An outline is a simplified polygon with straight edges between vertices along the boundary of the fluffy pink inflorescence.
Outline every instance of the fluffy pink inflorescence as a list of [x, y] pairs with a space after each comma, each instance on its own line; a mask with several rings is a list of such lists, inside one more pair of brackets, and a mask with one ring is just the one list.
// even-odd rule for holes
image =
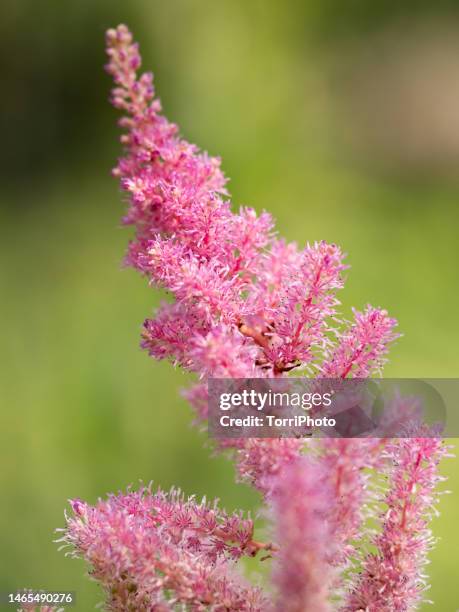
[[[127, 261], [149, 277], [152, 282], [167, 289], [175, 298], [175, 303], [163, 305], [154, 320], [145, 321], [142, 344], [153, 357], [166, 358], [203, 376], [237, 377], [279, 375], [293, 366], [311, 359], [313, 346], [325, 346], [325, 318], [334, 313], [336, 302], [332, 292], [341, 285], [342, 256], [336, 247], [321, 242], [299, 253], [294, 245], [287, 245], [273, 236], [271, 218], [266, 212], [259, 216], [251, 209], [243, 207], [237, 215], [231, 212], [219, 160], [198, 151], [196, 147], [179, 138], [176, 127], [159, 114], [161, 104], [153, 99], [152, 78], [144, 75], [137, 80], [135, 72], [139, 65], [138, 50], [125, 26], [107, 33], [109, 61], [108, 69], [117, 84], [112, 97], [115, 105], [128, 113], [120, 123], [129, 131], [122, 139], [128, 153], [118, 164], [115, 173], [130, 196], [130, 206], [125, 220], [136, 227], [136, 238], [130, 245]], [[238, 469], [241, 475], [253, 483], [259, 482], [256, 458], [267, 464], [266, 442], [260, 442], [260, 449], [253, 448], [252, 458], [241, 448], [235, 451], [244, 466], [253, 466], [253, 471]], [[198, 401], [198, 415], [206, 415], [204, 393], [193, 395]], [[295, 315], [295, 328], [290, 338], [288, 327], [293, 311]], [[285, 453], [280, 453], [278, 458], [269, 458], [277, 467]], [[304, 296], [309, 302], [308, 306], [297, 308]], [[276, 321], [279, 326], [279, 334], [273, 332]], [[301, 279], [308, 279], [303, 288]]]
[[389, 490], [382, 500], [386, 509], [381, 517], [382, 530], [374, 539], [373, 543], [377, 550], [376, 554], [369, 554], [364, 562], [362, 573], [358, 575], [355, 586], [349, 595], [344, 610], [351, 612], [358, 610], [367, 610], [371, 612], [404, 612], [415, 609], [427, 587], [426, 577], [422, 571], [427, 561], [427, 554], [435, 541], [428, 526], [438, 500], [438, 494], [435, 490], [439, 482], [445, 480], [438, 474], [438, 464], [441, 458], [447, 454], [447, 448], [439, 438], [425, 437], [427, 438], [410, 438], [393, 441], [386, 446], [386, 456], [388, 460], [387, 474], [389, 479]]
[[389, 317], [386, 311], [374, 308], [369, 305], [363, 313], [353, 309], [354, 321], [350, 329], [342, 334], [338, 346], [331, 351], [321, 368], [321, 375], [325, 378], [344, 378], [350, 376], [357, 378], [365, 378], [375, 371], [380, 371], [385, 362], [385, 356], [388, 350], [388, 345], [399, 336], [393, 331], [397, 323], [395, 319]]
[[[334, 527], [335, 537], [338, 543], [335, 561], [343, 563], [353, 556], [355, 547], [350, 543], [361, 534], [366, 507], [371, 501], [368, 484], [370, 477], [370, 470], [381, 466], [381, 452], [386, 442], [382, 439], [323, 438], [318, 444], [326, 470], [326, 480], [335, 493], [335, 502], [329, 514], [329, 519]], [[354, 321], [349, 330], [342, 334], [336, 347], [332, 348], [321, 367], [321, 375], [327, 378], [344, 378], [352, 376], [356, 378], [364, 378], [381, 369], [388, 344], [398, 336], [394, 331], [396, 321], [388, 317], [386, 312], [369, 306], [362, 314], [354, 309]]]
[[[115, 105], [128, 113], [120, 122], [129, 131], [121, 138], [127, 152], [114, 171], [130, 198], [126, 222], [136, 227], [136, 238], [130, 245], [127, 261], [175, 297], [175, 303], [162, 305], [155, 319], [145, 321], [142, 344], [154, 358], [168, 359], [203, 376], [234, 377], [281, 376], [296, 367], [332, 371], [339, 367], [345, 377], [353, 367], [358, 375], [365, 375], [363, 362], [380, 358], [390, 340], [394, 322], [382, 311], [370, 308], [364, 315], [357, 314], [355, 325], [341, 335], [339, 345], [332, 343], [336, 333], [330, 325], [339, 322], [337, 291], [342, 287], [343, 255], [337, 246], [322, 242], [309, 245], [303, 250], [276, 238], [270, 216], [266, 212], [259, 216], [247, 207], [236, 214], [231, 212], [219, 160], [199, 151], [178, 136], [177, 128], [160, 115], [160, 102], [154, 100], [151, 75], [135, 76], [140, 63], [137, 48], [125, 26], [107, 33], [109, 60], [108, 69], [117, 84], [112, 97]], [[239, 474], [265, 492], [269, 488], [261, 466], [269, 466], [267, 474], [278, 472], [284, 459], [288, 462], [300, 452], [301, 441], [290, 442], [287, 454], [283, 445], [263, 441], [234, 445]], [[199, 416], [206, 416], [205, 394], [202, 390], [190, 396]], [[360, 353], [362, 343], [367, 348], [364, 355]], [[328, 360], [321, 367], [321, 355]]]
[[[136, 238], [130, 245], [127, 262], [149, 277], [151, 282], [168, 290], [175, 297], [176, 303], [164, 305], [155, 320], [145, 322], [143, 345], [155, 358], [168, 358], [198, 373], [225, 374], [225, 364], [217, 363], [226, 348], [236, 356], [246, 377], [248, 367], [254, 370], [249, 375], [279, 375], [293, 367], [313, 361], [313, 349], [323, 350], [330, 344], [327, 338], [328, 320], [336, 315], [337, 299], [334, 294], [342, 285], [343, 256], [338, 247], [321, 242], [301, 250], [274, 237], [271, 217], [265, 212], [258, 217], [253, 209], [243, 207], [237, 215], [231, 212], [219, 160], [199, 151], [178, 136], [176, 127], [159, 114], [161, 105], [154, 99], [151, 74], [136, 78], [136, 70], [140, 64], [137, 48], [126, 28], [121, 26], [107, 34], [109, 61], [108, 69], [117, 84], [112, 97], [116, 106], [128, 112], [120, 124], [129, 131], [121, 138], [127, 153], [114, 171], [121, 179], [122, 188], [128, 192], [130, 204], [125, 220], [136, 227]], [[207, 344], [214, 348], [207, 351], [209, 363], [203, 363], [207, 352], [197, 348]]]
[[[245, 208], [232, 212], [219, 159], [208, 155], [179, 136], [177, 127], [162, 116], [160, 103], [154, 96], [152, 74], [136, 75], [141, 63], [138, 48], [126, 26], [107, 31], [108, 72], [113, 76], [112, 104], [125, 113], [119, 124], [126, 130], [121, 139], [125, 152], [114, 171], [127, 195], [128, 208], [124, 221], [136, 230], [125, 260], [172, 297], [143, 325], [142, 346], [155, 359], [167, 359], [200, 377], [198, 383], [184, 393], [195, 410], [198, 424], [205, 422], [208, 412], [207, 377], [256, 378], [287, 376], [294, 369], [328, 378], [364, 378], [382, 369], [389, 344], [396, 338], [396, 322], [383, 310], [369, 306], [362, 312], [354, 311], [354, 320], [349, 326], [340, 319], [337, 291], [343, 287], [344, 257], [338, 246], [321, 241], [301, 249], [276, 237], [270, 215]], [[219, 450], [229, 450], [236, 461], [237, 475], [261, 492], [275, 519], [275, 544], [262, 544], [253, 540], [253, 523], [239, 514], [227, 515], [215, 505], [184, 498], [177, 492], [152, 494], [149, 489], [113, 496], [93, 507], [74, 500], [63, 541], [90, 563], [92, 576], [105, 588], [109, 610], [237, 610], [272, 610], [272, 605], [259, 589], [247, 585], [233, 570], [238, 559], [262, 550], [275, 557], [273, 579], [277, 589], [275, 609], [293, 612], [322, 611], [334, 607], [346, 583], [340, 576], [356, 556], [355, 543], [364, 533], [364, 520], [373, 500], [369, 486], [370, 470], [386, 469], [392, 487], [386, 498], [389, 509], [376, 545], [379, 553], [366, 559], [363, 576], [354, 578], [344, 599], [347, 611], [385, 612], [381, 599], [394, 602], [393, 610], [404, 610], [419, 598], [419, 577], [428, 543], [426, 511], [434, 498], [435, 467], [442, 454], [440, 442], [419, 438], [386, 444], [381, 440], [334, 439], [309, 441], [309, 457], [303, 457], [305, 442], [300, 439], [230, 439], [219, 442]], [[405, 572], [397, 583], [396, 571]]]
[[275, 561], [273, 572], [273, 580], [277, 588], [277, 603], [275, 609], [279, 612], [325, 612], [331, 609], [330, 590], [335, 578], [329, 558], [334, 552], [334, 537], [326, 517], [330, 506], [334, 501], [334, 496], [328, 487], [317, 484], [324, 481], [323, 466], [306, 457], [302, 457], [289, 465], [283, 472], [283, 476], [272, 496], [272, 501], [276, 531], [276, 542], [279, 546], [279, 553]]
[[253, 541], [253, 523], [239, 514], [229, 515], [219, 509], [216, 504], [209, 505], [204, 502], [197, 502], [194, 498], [186, 499], [177, 491], [151, 493], [149, 488], [110, 497], [92, 507], [79, 500], [71, 501], [72, 514], [68, 519], [67, 531], [61, 541], [71, 545], [74, 556], [83, 556], [91, 564], [93, 577], [100, 582], [106, 592], [108, 609], [120, 611], [173, 610], [175, 604], [187, 605], [196, 610], [264, 610], [264, 601], [260, 590], [249, 586], [234, 572], [234, 560], [243, 555], [254, 555], [260, 546]]
[[386, 441], [379, 439], [333, 439], [325, 438], [318, 444], [321, 462], [324, 468], [323, 478], [333, 495], [334, 502], [330, 505], [327, 515], [334, 537], [336, 546], [333, 560], [335, 564], [344, 564], [355, 555], [355, 542], [362, 534], [366, 508], [372, 500], [369, 484], [371, 474], [370, 470], [378, 467], [382, 464], [381, 453]]

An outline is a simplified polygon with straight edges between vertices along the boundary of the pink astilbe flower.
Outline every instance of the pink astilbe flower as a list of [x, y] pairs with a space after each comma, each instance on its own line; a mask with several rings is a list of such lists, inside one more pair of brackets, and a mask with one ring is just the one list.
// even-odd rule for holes
[[233, 560], [243, 555], [254, 555], [260, 546], [253, 540], [253, 523], [239, 514], [228, 515], [216, 506], [184, 498], [177, 490], [167, 494], [160, 491], [152, 494], [148, 488], [137, 492], [112, 496], [92, 507], [78, 500], [71, 501], [73, 513], [68, 519], [67, 531], [61, 541], [72, 546], [72, 556], [84, 556], [91, 566], [91, 574], [106, 589], [108, 610], [172, 610], [179, 603], [190, 606], [196, 610], [233, 610], [256, 611], [266, 609], [260, 590], [247, 585], [233, 570]]
[[[134, 73], [140, 62], [127, 63], [128, 58], [137, 57], [138, 53], [127, 30], [122, 26], [116, 30], [107, 34], [110, 60], [108, 69], [117, 82], [124, 83], [129, 104], [116, 104], [130, 115], [120, 123], [130, 131], [122, 139], [128, 155], [119, 162], [115, 174], [121, 177], [121, 185], [131, 196], [126, 222], [136, 225], [137, 238], [130, 246], [127, 261], [149, 277], [152, 282], [165, 288], [175, 297], [176, 303], [162, 307], [155, 319], [145, 321], [142, 344], [155, 358], [169, 358], [175, 363], [204, 375], [227, 377], [263, 377], [287, 367], [287, 348], [278, 360], [273, 345], [288, 340], [273, 336], [271, 322], [275, 306], [293, 299], [288, 293], [293, 275], [298, 288], [304, 274], [309, 274], [308, 288], [312, 302], [339, 284], [339, 257], [337, 248], [321, 243], [298, 253], [293, 245], [286, 245], [273, 237], [271, 217], [265, 212], [258, 217], [252, 209], [243, 207], [238, 214], [231, 213], [219, 160], [202, 153], [178, 137], [176, 128], [159, 114], [160, 106], [157, 101], [145, 105], [147, 95], [142, 89], [138, 100]], [[260, 451], [248, 442], [249, 450], [235, 450], [242, 463], [238, 472], [251, 482], [261, 483], [259, 462], [264, 465], [269, 463], [277, 467], [285, 453], [281, 450], [277, 459], [272, 453], [274, 445], [260, 440]], [[312, 342], [304, 337], [303, 326], [312, 325], [312, 317], [324, 319], [319, 308], [311, 307], [304, 315], [298, 340], [304, 355]], [[200, 391], [198, 414], [206, 416], [205, 394]], [[321, 333], [317, 326], [311, 333], [316, 342]], [[299, 453], [301, 443], [287, 443]], [[141, 77], [142, 82], [152, 83], [151, 78]], [[117, 86], [112, 97], [121, 95]], [[259, 290], [263, 287], [270, 288], [265, 293]]]
[[329, 489], [323, 485], [324, 477], [322, 466], [305, 457], [292, 463], [284, 470], [282, 478], [272, 497], [276, 528], [276, 543], [279, 547], [273, 571], [273, 580], [278, 590], [276, 610], [280, 612], [324, 612], [331, 609], [329, 589], [334, 580], [334, 571], [328, 560], [333, 553], [334, 540], [330, 525], [325, 519], [330, 506], [335, 501]]
[[[278, 375], [304, 360], [310, 360], [312, 347], [325, 343], [326, 317], [333, 315], [337, 303], [333, 292], [341, 286], [342, 256], [336, 247], [322, 243], [307, 248], [301, 252], [273, 237], [271, 217], [265, 213], [258, 217], [252, 209], [244, 208], [237, 214], [231, 213], [219, 160], [201, 152], [178, 136], [176, 127], [159, 114], [161, 105], [153, 97], [151, 76], [137, 78], [135, 72], [139, 65], [138, 51], [125, 27], [121, 26], [115, 31], [109, 31], [107, 38], [110, 60], [107, 70], [114, 76], [117, 86], [113, 93], [114, 104], [128, 113], [121, 123], [129, 131], [122, 138], [127, 154], [118, 164], [114, 174], [121, 177], [121, 185], [130, 195], [130, 207], [125, 221], [136, 226], [136, 238], [130, 246], [127, 260], [155, 283], [167, 289], [176, 299], [176, 305], [163, 306], [156, 319], [145, 322], [142, 345], [156, 358], [167, 358], [202, 375], [237, 377]], [[252, 472], [240, 469], [253, 482], [262, 482], [257, 476], [256, 458], [264, 456], [250, 444]], [[294, 329], [288, 328], [291, 310], [298, 313], [294, 321]], [[247, 466], [247, 451], [237, 455]], [[199, 414], [205, 414], [201, 393]], [[270, 463], [279, 463], [274, 456]]]
[[[276, 543], [261, 543], [253, 539], [253, 522], [238, 513], [227, 515], [215, 505], [185, 498], [178, 493], [153, 493], [148, 489], [110, 497], [93, 506], [74, 500], [62, 541], [71, 547], [71, 555], [84, 557], [91, 567], [91, 575], [105, 588], [108, 610], [182, 610], [319, 612], [334, 609], [344, 600], [346, 612], [406, 610], [420, 599], [421, 569], [431, 539], [427, 529], [429, 508], [435, 500], [436, 465], [444, 453], [439, 440], [419, 438], [388, 442], [374, 439], [331, 439], [307, 441], [300, 438], [228, 439], [218, 441], [217, 450], [228, 451], [235, 460], [238, 478], [256, 487], [272, 510]], [[369, 306], [362, 312], [354, 311], [354, 321], [348, 326], [341, 320], [337, 291], [343, 287], [344, 256], [338, 246], [321, 241], [301, 249], [276, 237], [271, 216], [246, 207], [232, 212], [220, 161], [179, 137], [178, 128], [162, 115], [160, 102], [154, 97], [152, 74], [136, 75], [141, 63], [138, 48], [125, 25], [107, 32], [108, 71], [115, 81], [111, 102], [125, 113], [121, 121], [124, 155], [113, 172], [127, 196], [128, 209], [124, 219], [135, 231], [125, 262], [146, 276], [151, 284], [165, 289], [170, 297], [144, 325], [141, 344], [154, 359], [165, 359], [195, 374], [200, 381], [183, 393], [195, 410], [197, 423], [202, 425], [208, 417], [207, 378], [285, 378], [293, 368], [333, 379], [364, 378], [381, 371], [389, 345], [396, 337], [396, 322], [383, 310]], [[365, 519], [375, 500], [369, 482], [371, 473], [388, 469], [390, 484], [380, 536], [374, 542], [379, 552], [366, 558], [362, 575], [345, 591], [350, 579], [342, 579], [355, 566], [356, 542], [365, 535]], [[261, 552], [274, 557], [275, 605], [258, 589], [245, 583], [235, 570], [238, 559]]]
[[436, 513], [435, 505], [438, 501], [438, 494], [435, 490], [439, 482], [445, 480], [438, 474], [438, 463], [447, 452], [445, 445], [439, 438], [407, 438], [394, 441], [386, 446], [386, 454], [388, 461], [387, 473], [389, 478], [389, 489], [383, 501], [386, 508], [381, 518], [382, 530], [374, 539], [373, 543], [378, 551], [374, 554], [369, 554], [364, 562], [362, 573], [356, 576], [356, 583], [349, 595], [343, 610], [350, 612], [365, 610], [369, 612], [405, 612], [415, 608], [422, 598], [423, 591], [427, 588], [426, 577], [422, 571], [427, 561], [426, 555], [435, 542], [428, 525], [432, 514]]
[[325, 378], [345, 378], [351, 376], [355, 378], [364, 378], [376, 371], [380, 371], [385, 362], [385, 356], [388, 350], [388, 345], [397, 338], [398, 334], [394, 332], [394, 328], [397, 324], [396, 320], [389, 317], [386, 311], [375, 308], [368, 305], [366, 310], [362, 313], [354, 309], [354, 322], [349, 330], [342, 335], [338, 345], [321, 367], [321, 375]]
[[[368, 487], [369, 469], [379, 468], [381, 464], [381, 452], [386, 442], [382, 439], [326, 438], [317, 442], [322, 454], [322, 460], [326, 467], [327, 479], [335, 492], [336, 500], [330, 512], [329, 519], [334, 526], [335, 536], [339, 543], [336, 561], [344, 563], [350, 559], [354, 552], [354, 546], [350, 543], [360, 535], [368, 504], [371, 500]], [[383, 311], [368, 306], [364, 314], [354, 310], [355, 320], [349, 330], [343, 334], [338, 343], [322, 366], [321, 375], [328, 378], [344, 378], [348, 377], [365, 378], [380, 368], [389, 343], [398, 337], [394, 330], [397, 323]]]
[[371, 474], [370, 469], [379, 468], [382, 463], [381, 453], [386, 441], [378, 438], [358, 439], [333, 439], [321, 439], [319, 443], [321, 463], [324, 467], [324, 481], [334, 494], [334, 503], [329, 507], [327, 515], [336, 541], [336, 549], [334, 559], [335, 564], [345, 564], [355, 555], [355, 542], [362, 534], [362, 526], [365, 519], [365, 513], [366, 507], [372, 500], [368, 486]]

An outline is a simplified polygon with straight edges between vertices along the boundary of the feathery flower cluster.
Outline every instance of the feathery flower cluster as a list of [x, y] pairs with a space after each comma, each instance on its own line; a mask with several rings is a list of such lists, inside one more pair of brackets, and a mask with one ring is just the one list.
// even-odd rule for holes
[[380, 468], [382, 461], [381, 452], [386, 442], [382, 439], [371, 438], [365, 439], [330, 439], [326, 438], [320, 441], [321, 460], [324, 470], [324, 483], [331, 488], [335, 502], [330, 506], [327, 517], [332, 527], [335, 543], [334, 559], [337, 564], [344, 564], [355, 555], [355, 547], [352, 543], [361, 536], [366, 510], [371, 501], [371, 489], [369, 485], [371, 469]]
[[374, 539], [373, 543], [377, 550], [375, 554], [369, 554], [363, 565], [363, 571], [358, 577], [355, 589], [350, 593], [344, 610], [351, 612], [358, 610], [375, 610], [382, 612], [404, 612], [414, 609], [421, 599], [423, 591], [427, 588], [426, 575], [422, 572], [427, 560], [427, 553], [436, 542], [428, 526], [432, 514], [438, 513], [435, 506], [438, 501], [438, 493], [435, 489], [444, 478], [439, 475], [437, 469], [438, 463], [447, 453], [447, 449], [438, 438], [427, 437], [402, 439], [386, 445], [385, 454], [388, 460], [385, 471], [389, 479], [389, 489], [382, 500], [386, 509], [381, 518], [382, 530]]
[[[404, 610], [421, 596], [420, 572], [426, 553], [428, 510], [434, 501], [438, 459], [444, 454], [441, 441], [419, 438], [386, 443], [380, 440], [352, 440], [248, 439], [224, 440], [219, 447], [232, 453], [239, 477], [259, 490], [271, 511], [274, 543], [263, 544], [253, 540], [253, 522], [239, 514], [227, 515], [216, 506], [185, 499], [179, 494], [145, 491], [110, 497], [92, 507], [76, 499], [62, 540], [90, 563], [92, 576], [104, 586], [109, 610], [277, 610], [322, 612], [345, 605], [344, 610], [378, 612], [388, 609], [384, 602], [393, 602], [392, 610]], [[114, 171], [129, 199], [125, 223], [135, 227], [135, 236], [128, 249], [127, 262], [146, 276], [151, 284], [166, 289], [173, 301], [162, 305], [154, 318], [145, 321], [141, 344], [155, 359], [166, 359], [198, 375], [201, 381], [185, 392], [201, 424], [207, 417], [207, 377], [256, 378], [287, 376], [292, 369], [329, 378], [366, 377], [381, 370], [390, 343], [396, 338], [396, 322], [383, 310], [369, 306], [362, 312], [354, 310], [354, 321], [348, 324], [340, 319], [337, 291], [343, 286], [344, 255], [336, 245], [318, 242], [301, 249], [276, 237], [270, 215], [245, 208], [232, 212], [219, 159], [198, 150], [179, 136], [177, 127], [162, 116], [160, 103], [154, 96], [152, 74], [136, 75], [141, 63], [138, 48], [125, 25], [107, 32], [108, 71], [115, 81], [111, 103], [125, 113], [119, 124], [126, 130], [121, 139], [125, 152]], [[370, 473], [385, 468], [391, 485], [386, 497], [388, 512], [382, 519], [381, 534], [375, 542], [379, 552], [363, 559], [363, 575], [343, 580], [356, 555], [355, 542], [365, 534], [365, 519], [374, 497], [369, 486]], [[262, 549], [274, 558], [272, 579], [277, 591], [274, 598], [245, 583], [234, 570], [239, 557], [256, 555]]]
[[253, 540], [253, 523], [238, 514], [228, 515], [220, 510], [216, 505], [185, 498], [177, 491], [151, 493], [149, 488], [112, 497], [92, 507], [78, 500], [72, 502], [73, 516], [68, 519], [68, 529], [62, 540], [65, 545], [70, 544], [91, 563], [93, 576], [106, 590], [108, 608], [115, 610], [172, 610], [174, 605], [179, 603], [191, 606], [196, 610], [261, 610], [263, 601], [260, 590], [247, 585], [233, 570], [234, 563], [228, 563], [244, 554], [254, 555], [259, 547]]
[[281, 479], [272, 497], [277, 542], [279, 543], [279, 553], [276, 558], [273, 570], [273, 579], [281, 596], [276, 603], [275, 609], [281, 612], [312, 612], [330, 610], [329, 591], [334, 582], [334, 569], [329, 561], [334, 552], [333, 548], [335, 542], [330, 522], [326, 520], [330, 505], [334, 502], [333, 492], [326, 486], [316, 486], [325, 479], [324, 467], [306, 457], [302, 457], [289, 465], [284, 471]]

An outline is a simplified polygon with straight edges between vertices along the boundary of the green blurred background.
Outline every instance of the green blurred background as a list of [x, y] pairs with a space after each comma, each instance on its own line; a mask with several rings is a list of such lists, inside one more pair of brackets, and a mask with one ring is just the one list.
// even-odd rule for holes
[[[63, 525], [67, 498], [78, 496], [90, 501], [141, 479], [221, 499], [226, 508], [256, 508], [257, 498], [247, 487], [234, 485], [232, 467], [223, 457], [213, 458], [205, 436], [190, 428], [190, 412], [178, 393], [187, 378], [167, 364], [153, 362], [138, 348], [140, 326], [160, 299], [135, 272], [120, 267], [129, 232], [118, 223], [123, 211], [117, 184], [108, 175], [118, 153], [116, 114], [106, 102], [110, 84], [102, 69], [104, 30], [120, 22], [128, 23], [141, 43], [145, 67], [154, 69], [157, 88], [168, 116], [180, 124], [185, 137], [222, 158], [234, 201], [268, 209], [276, 216], [280, 233], [300, 243], [320, 239], [338, 242], [349, 255], [349, 280], [342, 296], [346, 312], [367, 302], [385, 307], [398, 318], [404, 336], [393, 350], [386, 376], [458, 377], [459, 133], [459, 21], [455, 1], [411, 2], [223, 0], [43, 1], [3, 0], [0, 10], [1, 111], [1, 202], [2, 366], [0, 371], [1, 435], [0, 590], [22, 587], [77, 590], [78, 610], [91, 610], [101, 598], [97, 586], [85, 579], [83, 562], [66, 560], [52, 541], [54, 528]], [[443, 467], [454, 495], [444, 497], [434, 531], [441, 539], [431, 556], [433, 610], [446, 611], [459, 609], [459, 481], [457, 463], [449, 459]]]

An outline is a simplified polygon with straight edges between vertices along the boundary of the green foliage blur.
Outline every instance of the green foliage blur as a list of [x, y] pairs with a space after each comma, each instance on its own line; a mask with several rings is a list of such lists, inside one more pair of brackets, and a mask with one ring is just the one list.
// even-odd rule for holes
[[[90, 611], [102, 597], [98, 587], [84, 576], [84, 563], [64, 558], [52, 541], [54, 528], [63, 526], [67, 498], [79, 497], [91, 501], [141, 480], [221, 499], [224, 507], [255, 509], [259, 498], [245, 486], [234, 484], [232, 467], [224, 457], [213, 457], [206, 435], [190, 428], [191, 414], [179, 392], [188, 378], [165, 363], [155, 363], [138, 348], [140, 327], [162, 298], [133, 271], [122, 269], [121, 262], [130, 232], [119, 225], [123, 210], [117, 185], [108, 173], [119, 152], [116, 114], [107, 103], [110, 81], [104, 73], [104, 29], [126, 22], [140, 41], [146, 69], [152, 68], [165, 111], [189, 140], [222, 157], [235, 205], [248, 204], [274, 213], [280, 233], [301, 244], [321, 238], [338, 243], [349, 253], [350, 275], [342, 299], [346, 313], [369, 302], [386, 308], [398, 318], [404, 335], [393, 349], [385, 374], [391, 376], [458, 377], [459, 135], [459, 27], [455, 2], [363, 2], [243, 0], [104, 1], [4, 0], [0, 9], [2, 176], [0, 187], [2, 366], [0, 372], [1, 432], [0, 591], [25, 587], [77, 591], [77, 610]], [[459, 480], [457, 462], [448, 459], [444, 466], [453, 494], [442, 499], [440, 516], [432, 525], [440, 540], [431, 557], [433, 611], [451, 611], [459, 609], [457, 569], [459, 562]]]

